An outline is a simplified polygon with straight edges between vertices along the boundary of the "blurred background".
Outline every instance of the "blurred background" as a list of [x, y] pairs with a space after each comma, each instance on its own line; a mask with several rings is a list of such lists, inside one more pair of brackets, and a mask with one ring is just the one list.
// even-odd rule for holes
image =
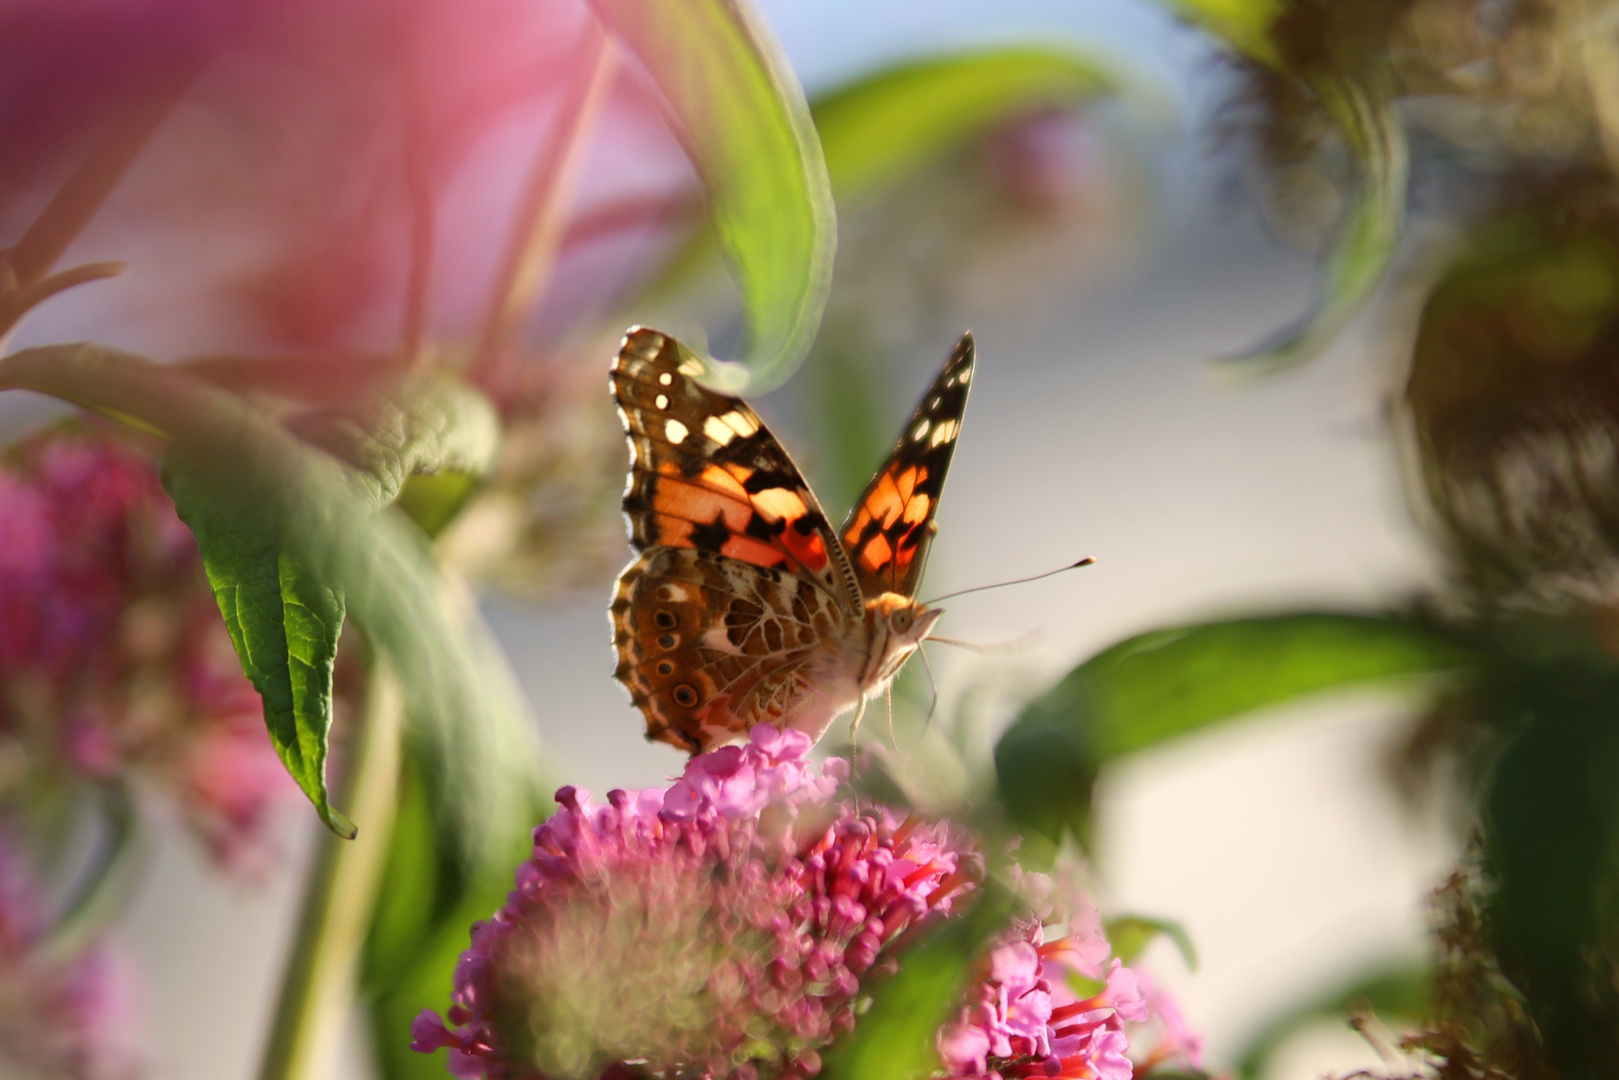
[[[1447, 575], [1418, 506], [1394, 415], [1417, 313], [1412, 289], [1382, 292], [1309, 363], [1257, 379], [1226, 363], [1310, 311], [1322, 294], [1333, 237], [1350, 213], [1342, 152], [1279, 184], [1264, 119], [1286, 113], [1261, 76], [1233, 65], [1220, 38], [1148, 0], [792, 4], [759, 4], [813, 104], [886, 67], [970, 48], [1040, 45], [1090, 58], [1107, 87], [1074, 107], [1016, 116], [899, 183], [840, 204], [840, 247], [822, 340], [791, 382], [755, 402], [834, 514], [841, 514], [961, 330], [978, 338], [979, 374], [942, 509], [925, 595], [1031, 575], [1092, 554], [1094, 568], [950, 601], [940, 633], [977, 643], [1018, 643], [988, 656], [930, 648], [940, 706], [926, 725], [927, 683], [912, 669], [900, 697], [895, 754], [942, 790], [987, 767], [995, 732], [1076, 663], [1130, 634], [1204, 618], [1278, 610], [1379, 607], [1443, 585]], [[1459, 854], [1443, 805], [1402, 802], [1391, 776], [1415, 701], [1413, 684], [1276, 709], [1133, 757], [1104, 776], [1097, 800], [1095, 890], [1103, 907], [1179, 919], [1198, 948], [1196, 971], [1164, 940], [1145, 959], [1206, 1037], [1210, 1070], [1224, 1070], [1272, 1017], [1378, 966], [1421, 961], [1431, 891]], [[703, 321], [703, 288], [645, 293], [646, 268], [676, 249], [694, 178], [631, 75], [610, 89], [600, 132], [579, 161], [578, 234], [538, 298], [528, 330], [543, 356], [492, 368], [508, 414], [545, 420], [512, 435], [514, 475], [548, 482], [539, 505], [486, 501], [440, 541], [475, 578], [520, 583], [486, 591], [481, 605], [523, 684], [551, 777], [594, 791], [659, 784], [681, 768], [681, 754], [643, 740], [641, 720], [615, 682], [605, 612], [613, 572], [629, 557], [615, 509], [625, 457], [604, 384], [620, 314], [722, 345], [737, 329], [722, 317]], [[354, 112], [325, 114], [317, 80], [298, 85], [293, 118], [271, 116], [254, 92], [287, 73], [252, 57], [204, 85], [204, 103], [184, 106], [71, 254], [131, 261], [132, 272], [46, 306], [13, 337], [17, 346], [89, 337], [159, 356], [301, 347], [343, 325], [355, 349], [388, 320], [372, 300], [398, 281], [409, 240], [344, 207], [356, 191], [315, 185], [323, 147], [365, 156], [366, 94], [342, 99]], [[294, 798], [272, 826], [278, 867], [251, 884], [216, 874], [178, 819], [161, 825], [118, 936], [145, 972], [153, 1074], [186, 1080], [247, 1075], [259, 1056], [316, 823]], [[468, 340], [506, 215], [550, 114], [540, 107], [459, 131], [447, 106], [422, 167], [441, 195], [432, 337]], [[1335, 1018], [1290, 1035], [1265, 1075], [1302, 1077], [1378, 1064], [1377, 1051]], [[1427, 240], [1469, 196], [1435, 175], [1412, 198], [1437, 209], [1412, 228]], [[484, 64], [489, 85], [455, 87], [473, 98], [500, 93], [501, 56], [479, 58], [472, 34], [444, 38], [445, 62]], [[510, 44], [562, 66], [578, 12]], [[289, 152], [285, 175], [242, 178], [236, 135]], [[366, 1077], [373, 1067], [358, 1013], [333, 1077]], [[53, 406], [8, 395], [0, 404], [14, 433], [54, 416]], [[153, 207], [195, 199], [183, 226], [154, 227]], [[532, 532], [520, 559], [487, 539], [502, 529]], [[1399, 282], [1426, 280], [1428, 255], [1395, 262]], [[277, 264], [277, 245], [315, 245], [321, 257]], [[166, 315], [217, 298], [200, 323]], [[867, 718], [863, 738], [886, 740], [881, 718]], [[629, 229], [601, 222], [643, 206]], [[27, 200], [11, 201], [8, 222], [26, 222]], [[200, 145], [214, 156], [176, 169]], [[936, 752], [952, 739], [967, 764]], [[249, 192], [239, 206], [216, 190]]]

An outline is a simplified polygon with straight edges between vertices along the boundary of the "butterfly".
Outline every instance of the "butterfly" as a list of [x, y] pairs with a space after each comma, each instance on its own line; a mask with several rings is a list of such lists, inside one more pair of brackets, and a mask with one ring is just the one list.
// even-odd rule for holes
[[967, 399], [974, 363], [974, 338], [965, 333], [906, 424], [893, 450], [837, 532], [782, 446], [747, 404], [701, 386], [704, 361], [666, 334], [636, 326], [626, 335], [612, 367], [611, 386], [628, 438], [631, 459], [623, 506], [634, 558], [619, 576], [609, 614], [619, 663], [614, 674], [646, 717], [647, 737], [698, 753], [730, 741], [760, 723], [801, 730], [818, 740], [835, 717], [879, 694], [928, 635], [942, 612], [913, 598], [933, 535], [938, 503]]

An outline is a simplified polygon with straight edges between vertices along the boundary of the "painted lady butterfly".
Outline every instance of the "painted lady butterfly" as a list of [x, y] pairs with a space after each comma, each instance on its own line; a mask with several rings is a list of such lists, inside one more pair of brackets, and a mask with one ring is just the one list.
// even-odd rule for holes
[[914, 600], [940, 495], [967, 399], [974, 358], [972, 335], [964, 335], [904, 428], [894, 450], [857, 501], [839, 534], [833, 532], [816, 499], [782, 447], [748, 405], [698, 385], [704, 362], [673, 339], [650, 329], [631, 328], [612, 367], [611, 385], [629, 440], [631, 462], [623, 505], [635, 558], [619, 577], [609, 614], [619, 661], [615, 674], [647, 718], [648, 736], [698, 753], [724, 743], [765, 721], [820, 736], [836, 716], [882, 691], [931, 630], [941, 612]]

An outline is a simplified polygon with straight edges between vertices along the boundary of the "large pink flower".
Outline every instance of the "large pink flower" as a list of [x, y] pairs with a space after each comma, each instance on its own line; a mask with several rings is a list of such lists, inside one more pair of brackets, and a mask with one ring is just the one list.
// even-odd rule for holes
[[560, 811], [535, 831], [534, 855], [517, 873], [517, 887], [493, 919], [477, 925], [457, 972], [448, 1024], [428, 1011], [414, 1025], [416, 1049], [450, 1048], [450, 1070], [462, 1078], [595, 1077], [634, 1061], [655, 1072], [716, 1076], [806, 1076], [820, 1071], [819, 1050], [852, 1027], [862, 982], [884, 964], [886, 947], [928, 918], [948, 913], [975, 875], [975, 864], [946, 826], [913, 822], [831, 798], [846, 765], [834, 759], [818, 770], [807, 762], [808, 737], [759, 727], [746, 746], [728, 747], [696, 758], [672, 788], [610, 793], [608, 806], [597, 806], [574, 787], [559, 792]]
[[118, 437], [88, 429], [54, 429], [13, 449], [0, 480], [0, 733], [10, 761], [23, 767], [0, 778], [0, 795], [25, 796], [31, 785], [64, 769], [95, 780], [125, 778], [161, 789], [176, 799], [218, 862], [249, 871], [263, 863], [269, 811], [276, 800], [296, 794], [265, 733], [260, 699], [241, 671], [202, 568], [196, 544], [173, 510], [149, 457]]
[[[517, 870], [517, 886], [495, 918], [477, 925], [459, 965], [448, 1018], [424, 1011], [413, 1027], [417, 1051], [448, 1048], [451, 1073], [491, 1080], [585, 1080], [637, 1073], [721, 1078], [808, 1077], [820, 1070], [820, 1050], [853, 1028], [872, 983], [895, 970], [894, 944], [923, 922], [952, 915], [983, 874], [977, 858], [953, 827], [908, 819], [837, 796], [848, 763], [832, 758], [818, 771], [808, 762], [809, 738], [761, 725], [746, 743], [695, 757], [671, 788], [611, 793], [603, 807], [572, 787], [557, 793], [562, 809], [535, 832], [534, 856]], [[960, 1013], [938, 1035], [938, 1048], [948, 1076], [1061, 1077], [1124, 1080], [1132, 1075], [1130, 1030], [1149, 1019], [1149, 1006], [1132, 971], [1111, 956], [1094, 909], [1080, 896], [1061, 936], [1045, 941], [1051, 910], [1018, 923], [985, 959], [984, 975]], [[1082, 995], [1070, 973], [1096, 986]]]

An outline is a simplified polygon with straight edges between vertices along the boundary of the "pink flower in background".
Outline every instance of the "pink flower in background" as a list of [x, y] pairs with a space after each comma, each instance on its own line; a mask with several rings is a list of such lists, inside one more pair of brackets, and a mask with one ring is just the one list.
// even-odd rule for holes
[[132, 1080], [142, 1072], [134, 1043], [135, 1017], [132, 972], [118, 955], [100, 944], [63, 957], [48, 950], [34, 882], [12, 845], [0, 841], [0, 1073], [54, 1080]]
[[516, 888], [495, 917], [474, 927], [472, 944], [458, 967], [448, 1021], [425, 1011], [414, 1026], [416, 1050], [450, 1049], [450, 1071], [460, 1078], [594, 1077], [630, 1061], [651, 1071], [714, 1076], [808, 1076], [820, 1071], [819, 1050], [855, 1023], [854, 1005], [865, 979], [887, 970], [883, 949], [928, 918], [948, 914], [976, 876], [975, 860], [945, 826], [897, 820], [892, 814], [831, 799], [847, 764], [830, 760], [819, 771], [808, 762], [809, 739], [759, 726], [746, 746], [728, 747], [694, 759], [673, 788], [611, 793], [604, 807], [573, 787], [557, 793], [563, 809], [535, 831], [534, 857], [519, 868]]
[[13, 448], [0, 478], [0, 730], [10, 768], [0, 779], [0, 796], [26, 797], [30, 785], [64, 768], [97, 781], [124, 777], [160, 789], [177, 802], [218, 863], [249, 874], [265, 863], [269, 809], [279, 799], [296, 794], [264, 730], [260, 698], [242, 674], [205, 576], [195, 543], [163, 492], [152, 460], [125, 441], [95, 429], [58, 428]]

